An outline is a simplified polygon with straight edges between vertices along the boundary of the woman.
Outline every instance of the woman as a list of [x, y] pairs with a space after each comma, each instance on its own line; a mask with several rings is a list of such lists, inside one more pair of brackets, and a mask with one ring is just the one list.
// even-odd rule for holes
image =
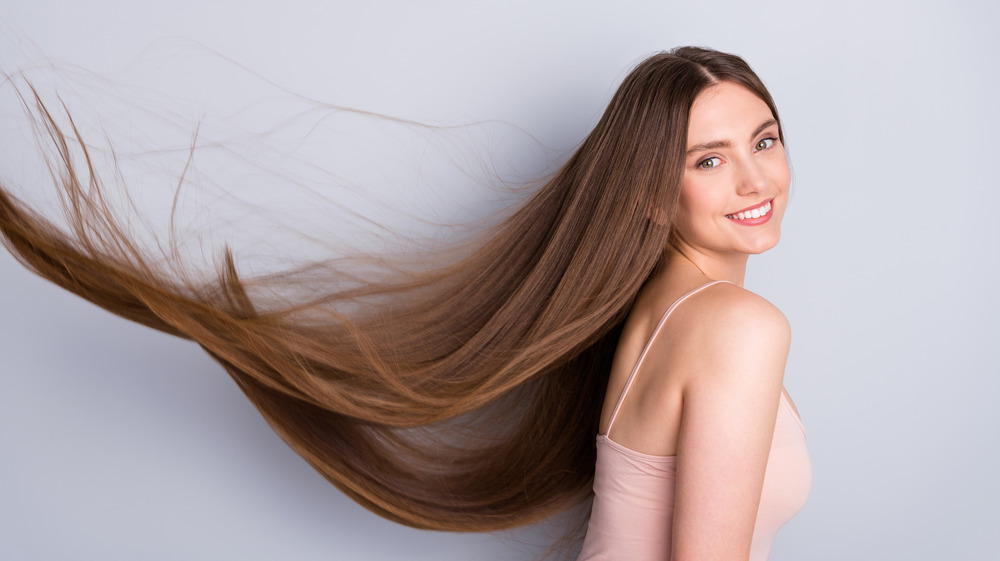
[[742, 288], [748, 254], [769, 250], [778, 242], [781, 218], [787, 202], [790, 177], [776, 114], [760, 96], [741, 84], [719, 80], [701, 91], [691, 107], [687, 133], [687, 147], [671, 242], [660, 265], [637, 296], [620, 338], [601, 418], [593, 512], [581, 559], [767, 559], [775, 532], [802, 507], [810, 486], [811, 470], [801, 426], [781, 385], [791, 335], [783, 314], [766, 301]]
[[[588, 496], [594, 476], [594, 436], [599, 428], [595, 509], [582, 555], [587, 558], [729, 558], [766, 557], [770, 539], [759, 521], [770, 514], [783, 482], [766, 479], [786, 468], [808, 470], [808, 462], [775, 461], [785, 417], [777, 415], [789, 331], [779, 312], [741, 287], [746, 256], [773, 246], [787, 198], [788, 178], [777, 112], [759, 79], [739, 57], [702, 49], [686, 48], [648, 58], [625, 79], [599, 123], [568, 162], [532, 197], [463, 258], [434, 270], [356, 279], [346, 270], [323, 269], [326, 288], [315, 290], [316, 267], [263, 278], [241, 279], [229, 252], [214, 281], [200, 281], [187, 268], [139, 247], [107, 204], [84, 142], [68, 136], [35, 92], [24, 96], [54, 157], [50, 163], [65, 200], [70, 229], [64, 232], [0, 189], [0, 229], [10, 250], [37, 273], [119, 315], [196, 342], [221, 363], [282, 437], [329, 480], [369, 509], [394, 520], [419, 527], [455, 530], [489, 530], [537, 521]], [[632, 457], [675, 465], [653, 480], [641, 483], [615, 462]], [[648, 484], [663, 486], [657, 513], [612, 488], [618, 482], [640, 485], [637, 499], [649, 498]], [[661, 327], [655, 325], [670, 302], [699, 287]], [[311, 290], [311, 297], [288, 301], [289, 287]]]

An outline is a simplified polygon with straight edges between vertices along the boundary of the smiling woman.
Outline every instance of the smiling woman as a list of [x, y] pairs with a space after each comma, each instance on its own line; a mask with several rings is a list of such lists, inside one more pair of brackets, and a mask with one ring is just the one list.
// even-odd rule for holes
[[790, 179], [777, 116], [766, 101], [742, 84], [721, 80], [704, 88], [692, 104], [688, 121], [686, 155], [670, 242], [661, 264], [637, 297], [621, 335], [604, 406], [598, 443], [596, 498], [582, 559], [767, 559], [776, 531], [803, 506], [811, 485], [811, 467], [801, 424], [780, 384], [789, 343], [789, 328], [781, 312], [762, 299], [741, 289], [748, 255], [768, 250], [778, 242]]
[[8, 247], [24, 264], [47, 279], [123, 317], [196, 342], [221, 364], [282, 437], [323, 475], [360, 503], [382, 516], [417, 527], [456, 530], [505, 528], [538, 520], [597, 493], [581, 559], [766, 559], [777, 528], [800, 507], [809, 489], [809, 461], [800, 425], [781, 383], [789, 342], [788, 324], [777, 308], [742, 288], [747, 256], [777, 244], [789, 183], [779, 116], [763, 84], [741, 58], [712, 50], [685, 47], [647, 58], [626, 77], [594, 130], [558, 172], [459, 258], [436, 269], [366, 276], [328, 264], [320, 276], [329, 285], [298, 300], [268, 297], [292, 286], [314, 288], [320, 263], [265, 277], [243, 278], [230, 251], [214, 280], [202, 281], [172, 254], [150, 255], [131, 236], [127, 221], [109, 211], [101, 180], [90, 166], [92, 147], [59, 126], [48, 105], [28, 87], [23, 93], [44, 145], [52, 147], [51, 169], [65, 200], [69, 229], [63, 230], [5, 190], [0, 190], [0, 227]]
[[689, 145], [674, 231], [675, 246], [704, 271], [714, 263], [726, 263], [733, 260], [725, 254], [732, 254], [745, 265], [745, 255], [764, 252], [778, 244], [782, 216], [787, 205], [790, 175], [779, 126], [767, 104], [751, 91], [740, 85], [724, 82], [703, 91], [692, 107], [687, 137]]

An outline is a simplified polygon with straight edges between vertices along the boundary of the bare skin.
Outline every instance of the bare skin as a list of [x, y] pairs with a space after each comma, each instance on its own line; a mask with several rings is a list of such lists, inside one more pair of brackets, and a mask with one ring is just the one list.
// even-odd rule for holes
[[667, 249], [660, 267], [638, 296], [624, 328], [615, 358], [601, 420], [602, 432], [640, 353], [669, 304], [690, 290], [714, 280], [726, 280], [691, 297], [676, 309], [654, 341], [608, 436], [617, 443], [644, 454], [677, 457], [672, 561], [748, 559], [780, 395], [790, 339], [789, 325], [779, 310], [762, 298], [742, 288], [748, 255], [772, 248], [780, 238], [780, 223], [787, 201], [790, 175], [776, 124], [766, 104], [742, 86], [724, 82], [703, 91], [692, 106], [688, 135], [689, 147], [675, 227], [675, 243]]

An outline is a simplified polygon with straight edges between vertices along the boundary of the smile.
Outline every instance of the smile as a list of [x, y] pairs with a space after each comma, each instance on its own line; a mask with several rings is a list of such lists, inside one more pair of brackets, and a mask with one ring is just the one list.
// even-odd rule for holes
[[766, 222], [771, 217], [772, 203], [773, 199], [769, 199], [760, 205], [746, 209], [736, 213], [724, 215], [726, 218], [749, 225], [754, 225]]

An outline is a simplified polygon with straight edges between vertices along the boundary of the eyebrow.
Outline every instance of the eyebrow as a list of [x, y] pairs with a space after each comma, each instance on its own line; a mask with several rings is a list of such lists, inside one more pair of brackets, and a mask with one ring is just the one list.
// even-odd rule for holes
[[[732, 146], [732, 143], [728, 140], [718, 140], [696, 145], [687, 150], [687, 155], [689, 156], [693, 153], [705, 150], [709, 150], [721, 148], [728, 148]], [[772, 118], [766, 121], [759, 126], [755, 130], [750, 136], [751, 138], [755, 137], [769, 127], [777, 124], [776, 120]]]

